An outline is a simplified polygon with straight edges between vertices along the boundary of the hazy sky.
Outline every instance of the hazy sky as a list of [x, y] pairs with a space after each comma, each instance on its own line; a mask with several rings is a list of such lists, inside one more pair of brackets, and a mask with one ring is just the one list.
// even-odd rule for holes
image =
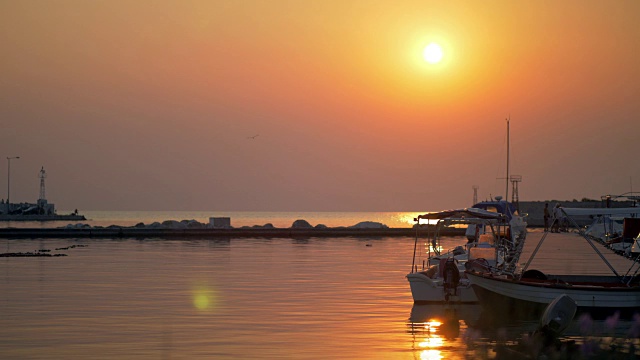
[[[7, 198], [7, 156], [21, 156], [11, 162], [11, 202], [38, 200], [40, 166], [47, 170], [47, 198], [61, 209], [98, 210], [412, 211], [435, 210], [472, 205], [473, 185], [478, 185], [480, 199], [503, 194], [506, 159], [506, 117], [511, 117], [511, 173], [521, 175], [520, 200], [570, 199], [640, 191], [640, 7], [639, 1], [276, 1], [160, 1], [92, 1], [0, 0], [0, 198]], [[445, 54], [441, 63], [429, 65], [422, 57], [422, 49], [431, 42], [439, 42]]]

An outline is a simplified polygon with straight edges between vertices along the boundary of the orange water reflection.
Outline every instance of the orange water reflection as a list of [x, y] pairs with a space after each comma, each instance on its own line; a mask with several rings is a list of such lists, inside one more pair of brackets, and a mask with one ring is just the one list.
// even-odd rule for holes
[[477, 306], [450, 307], [439, 305], [414, 305], [411, 314], [409, 321], [410, 332], [414, 338], [414, 349], [420, 359], [438, 359], [451, 358], [452, 353], [464, 352], [465, 345], [462, 338], [461, 333], [467, 329], [467, 322], [472, 320], [480, 312]]
[[443, 357], [439, 348], [440, 348], [444, 345], [445, 341], [439, 333], [438, 335], [439, 327], [443, 324], [439, 321], [432, 319], [425, 323], [425, 329], [428, 334], [422, 342], [418, 343], [418, 347], [427, 349], [420, 351], [420, 359], [427, 359], [431, 360], [436, 359], [442, 359]]
[[[401, 224], [401, 227], [413, 227], [418, 216], [425, 214], [429, 212], [401, 212], [403, 213], [398, 213], [393, 216], [394, 223]], [[433, 224], [437, 223], [437, 220], [420, 219], [420, 224]]]

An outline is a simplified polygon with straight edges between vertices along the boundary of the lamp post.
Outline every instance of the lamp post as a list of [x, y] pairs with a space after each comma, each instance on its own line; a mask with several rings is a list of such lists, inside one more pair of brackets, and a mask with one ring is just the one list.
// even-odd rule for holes
[[10, 168], [11, 160], [14, 159], [20, 159], [19, 155], [15, 157], [7, 157], [8, 163], [8, 170], [7, 177], [8, 175], [7, 186], [8, 186], [7, 193], [7, 215], [9, 214], [10, 210]]

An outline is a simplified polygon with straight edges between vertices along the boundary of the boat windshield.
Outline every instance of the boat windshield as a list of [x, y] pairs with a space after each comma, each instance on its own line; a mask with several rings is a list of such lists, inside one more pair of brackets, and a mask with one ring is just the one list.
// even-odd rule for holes
[[491, 247], [473, 247], [469, 249], [468, 256], [469, 261], [475, 259], [485, 259], [488, 261], [490, 261], [495, 258], [495, 248]]
[[478, 246], [482, 246], [482, 244], [487, 244], [490, 246], [494, 245], [495, 243], [495, 237], [490, 233], [480, 234], [478, 241]]

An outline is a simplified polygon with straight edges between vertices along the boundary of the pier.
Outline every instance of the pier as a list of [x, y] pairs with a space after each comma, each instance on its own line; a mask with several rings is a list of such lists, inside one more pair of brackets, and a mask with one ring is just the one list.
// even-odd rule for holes
[[[288, 228], [207, 228], [185, 229], [118, 227], [112, 227], [103, 228], [0, 228], [0, 238], [10, 239], [41, 238], [138, 238], [197, 239], [236, 238], [296, 238], [331, 237], [416, 237], [416, 230], [412, 228]], [[463, 236], [466, 229], [452, 228], [440, 230], [441, 235], [448, 236]], [[420, 229], [418, 236], [427, 237], [427, 230]]]
[[[585, 239], [577, 233], [569, 232], [567, 233], [549, 233], [528, 268], [538, 270], [548, 274], [612, 275], [611, 271]], [[625, 275], [633, 263], [630, 259], [617, 254], [599, 243], [592, 241], [595, 247], [601, 252], [603, 256], [620, 275]], [[518, 263], [519, 267], [524, 266], [537, 245], [544, 234], [540, 229], [528, 233], [523, 250]]]

